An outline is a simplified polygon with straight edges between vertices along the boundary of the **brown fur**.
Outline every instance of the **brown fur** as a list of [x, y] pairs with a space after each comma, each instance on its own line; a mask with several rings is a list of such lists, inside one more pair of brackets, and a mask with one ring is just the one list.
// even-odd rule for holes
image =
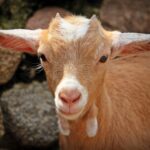
[[125, 46], [120, 49], [122, 54], [133, 54], [139, 52], [141, 52], [150, 51], [150, 41], [140, 41], [142, 42], [137, 42], [131, 43]]
[[[58, 20], [54, 20], [50, 26], [49, 31], [51, 34], [49, 41], [43, 41], [43, 45], [48, 45], [49, 49], [42, 49], [42, 52], [46, 54], [48, 62], [44, 63], [43, 64], [49, 84], [50, 90], [54, 93], [55, 89], [66, 72], [77, 74], [76, 75], [79, 81], [88, 89], [89, 95], [89, 99], [82, 115], [78, 120], [73, 121], [69, 121], [71, 134], [68, 136], [60, 135], [60, 144], [62, 150], [135, 150], [150, 150], [150, 71], [150, 51], [149, 42], [133, 43], [121, 48], [119, 50], [111, 52], [111, 36], [110, 32], [104, 32], [102, 37], [99, 30], [100, 26], [98, 22], [92, 22], [90, 26], [89, 30], [85, 36], [76, 41], [68, 42], [64, 41], [59, 37], [59, 33], [57, 29], [59, 22]], [[98, 132], [96, 136], [92, 138], [89, 138], [86, 133], [86, 121], [93, 104], [95, 104], [98, 108]], [[105, 63], [100, 63], [99, 58], [103, 55], [109, 55], [109, 60]], [[97, 52], [100, 45], [100, 50]]]
[[[98, 117], [99, 127], [98, 134], [93, 138], [88, 138], [85, 132], [85, 125], [86, 115], [78, 121], [74, 122], [70, 122], [71, 128], [71, 135], [67, 137], [60, 135], [62, 149], [67, 150], [92, 150], [90, 149], [97, 150], [150, 150], [150, 87], [150, 51], [146, 51], [142, 53], [133, 54], [108, 61], [103, 82], [100, 82], [99, 88], [95, 94], [94, 98], [97, 97], [96, 102], [98, 108]], [[135, 51], [134, 46], [132, 45], [128, 45], [126, 50]], [[146, 48], [146, 44], [144, 47]]]
[[[56, 17], [51, 23], [48, 29], [43, 32], [40, 42], [40, 46], [37, 52], [45, 55], [47, 61], [42, 62], [42, 65], [45, 70], [50, 89], [53, 95], [57, 86], [60, 82], [65, 74], [68, 73], [74, 74], [83, 86], [87, 88], [89, 98], [82, 114], [77, 120], [69, 121], [70, 131], [70, 135], [68, 136], [60, 135], [60, 144], [62, 150], [150, 150], [150, 72], [150, 42], [148, 41], [129, 44], [118, 49], [117, 50], [111, 49], [112, 45], [112, 33], [104, 30], [97, 19], [93, 19], [90, 23], [88, 31], [84, 37], [82, 37], [75, 41], [67, 41], [60, 35], [59, 26], [59, 17]], [[98, 126], [98, 131], [95, 137], [89, 138], [86, 133], [86, 124], [87, 118], [97, 114]], [[0, 36], [0, 44], [5, 47], [16, 49], [15, 45], [12, 45], [16, 42], [20, 43], [20, 39], [8, 39], [12, 37], [5, 38]], [[80, 18], [73, 16], [66, 18], [66, 20], [74, 24], [80, 24], [81, 22]], [[33, 52], [23, 40], [21, 43], [23, 47], [19, 48], [20, 51], [25, 48], [29, 51]], [[102, 55], [108, 55], [108, 60], [104, 63], [98, 62]], [[7, 40], [12, 40], [13, 43], [10, 42], [10, 46]], [[98, 108], [98, 112], [92, 109]]]

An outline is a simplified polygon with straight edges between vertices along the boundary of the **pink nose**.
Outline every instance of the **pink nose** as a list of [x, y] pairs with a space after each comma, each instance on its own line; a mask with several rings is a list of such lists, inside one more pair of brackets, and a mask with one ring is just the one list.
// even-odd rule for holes
[[70, 104], [74, 103], [78, 101], [79, 101], [80, 97], [81, 97], [81, 93], [76, 89], [71, 89], [73, 90], [69, 89], [63, 89], [59, 94], [59, 98], [64, 102], [62, 103]]

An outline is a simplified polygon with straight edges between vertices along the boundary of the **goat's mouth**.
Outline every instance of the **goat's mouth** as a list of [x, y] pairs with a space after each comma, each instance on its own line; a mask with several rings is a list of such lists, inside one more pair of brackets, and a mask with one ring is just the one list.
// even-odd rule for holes
[[66, 119], [70, 120], [74, 120], [80, 117], [83, 111], [83, 109], [82, 109], [78, 110], [80, 109], [76, 110], [71, 110], [71, 109], [67, 111], [65, 109], [65, 111], [62, 109], [57, 109], [57, 112], [58, 114]]

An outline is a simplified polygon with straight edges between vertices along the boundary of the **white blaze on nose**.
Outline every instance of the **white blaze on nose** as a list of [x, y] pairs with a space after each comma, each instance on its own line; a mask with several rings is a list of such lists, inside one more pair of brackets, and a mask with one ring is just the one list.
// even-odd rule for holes
[[87, 32], [89, 27], [90, 20], [86, 18], [82, 17], [81, 16], [81, 21], [76, 23], [71, 23], [66, 20], [61, 18], [60, 24], [60, 28], [59, 29], [61, 33], [61, 35], [63, 38], [64, 39], [68, 41], [76, 40], [83, 37]]
[[73, 75], [66, 75], [68, 76], [64, 76], [64, 77], [61, 81], [56, 88], [55, 95], [55, 101], [56, 107], [57, 109], [61, 109], [62, 110], [64, 108], [69, 107], [65, 105], [62, 101], [59, 96], [59, 93], [64, 89], [77, 89], [81, 94], [81, 96], [79, 100], [75, 105], [70, 108], [70, 111], [79, 110], [83, 109], [83, 108], [87, 103], [88, 97], [88, 93], [86, 88], [82, 85], [80, 83], [77, 78]]

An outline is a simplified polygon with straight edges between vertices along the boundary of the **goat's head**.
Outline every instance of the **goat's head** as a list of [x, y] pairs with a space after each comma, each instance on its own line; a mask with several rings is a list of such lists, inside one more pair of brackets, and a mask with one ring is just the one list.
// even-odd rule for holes
[[108, 33], [103, 29], [98, 21], [95, 16], [89, 19], [82, 17], [77, 17], [71, 16], [64, 19], [57, 15], [55, 19], [51, 23], [48, 30], [44, 31], [42, 37], [41, 36], [40, 46], [38, 50], [38, 54], [41, 60], [42, 66], [44, 67], [51, 91], [53, 92], [55, 99], [56, 106], [58, 113], [68, 119], [74, 119], [78, 117], [88, 110], [88, 109], [95, 100], [96, 98], [98, 86], [96, 84], [104, 71], [104, 67], [106, 62], [109, 57], [110, 51], [111, 40]]
[[78, 16], [72, 16], [64, 18], [61, 18], [59, 14], [57, 14], [50, 24], [49, 28], [46, 30], [35, 30], [31, 31], [27, 30], [0, 30], [0, 47], [8, 48], [13, 50], [26, 51], [32, 53], [37, 53], [41, 61], [41, 63], [46, 73], [46, 74], [50, 89], [55, 97], [56, 108], [58, 113], [67, 119], [72, 120], [76, 119], [84, 114], [90, 107], [94, 102], [98, 95], [99, 91], [97, 90], [101, 84], [100, 80], [102, 81], [106, 66], [109, 60], [113, 43], [117, 44], [116, 40], [119, 36], [120, 32], [109, 32], [103, 29], [100, 23], [94, 15], [90, 20], [84, 17]]

